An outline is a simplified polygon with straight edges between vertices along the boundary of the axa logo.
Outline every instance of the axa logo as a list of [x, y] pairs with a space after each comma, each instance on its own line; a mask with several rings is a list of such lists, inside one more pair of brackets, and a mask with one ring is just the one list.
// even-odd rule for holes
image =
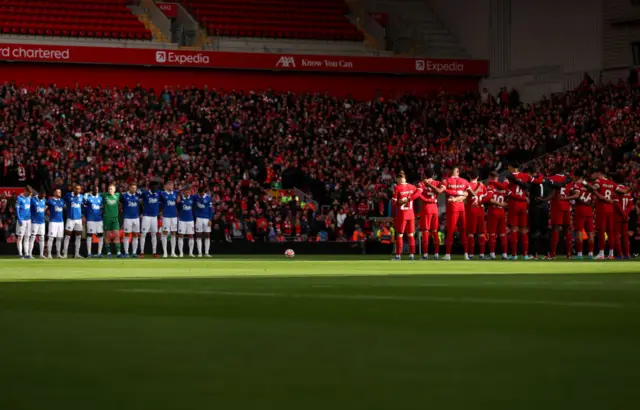
[[424, 60], [416, 60], [415, 63], [415, 69], [418, 71], [424, 71], [425, 69], [425, 64]]
[[295, 60], [293, 56], [283, 56], [282, 55], [276, 64], [276, 67], [291, 68], [295, 68], [296, 66]]
[[156, 62], [159, 63], [165, 63], [166, 61], [166, 52], [164, 51], [157, 51], [156, 54]]

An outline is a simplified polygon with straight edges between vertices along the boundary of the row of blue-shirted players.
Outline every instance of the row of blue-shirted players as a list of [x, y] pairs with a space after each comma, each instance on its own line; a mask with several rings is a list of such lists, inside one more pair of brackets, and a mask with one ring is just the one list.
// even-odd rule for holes
[[[201, 187], [197, 195], [188, 191], [185, 195], [173, 189], [173, 183], [168, 182], [164, 191], [147, 189], [140, 192], [135, 184], [130, 185], [128, 191], [121, 194], [115, 193], [115, 185], [110, 185], [108, 193], [100, 194], [95, 187], [91, 193], [83, 195], [79, 185], [74, 186], [74, 192], [66, 194], [63, 199], [60, 189], [48, 201], [44, 193], [32, 195], [29, 187], [19, 196], [15, 205], [18, 222], [16, 229], [18, 249], [21, 258], [31, 258], [36, 240], [39, 236], [40, 257], [44, 259], [45, 215], [47, 209], [49, 214], [48, 239], [48, 258], [52, 258], [55, 238], [58, 258], [66, 258], [71, 237], [75, 235], [75, 257], [80, 259], [81, 236], [83, 228], [83, 216], [86, 222], [88, 257], [101, 257], [104, 243], [104, 233], [107, 232], [107, 256], [111, 257], [110, 241], [119, 257], [137, 257], [138, 243], [143, 257], [146, 236], [151, 235], [153, 257], [158, 257], [157, 251], [158, 219], [162, 217], [162, 232], [161, 239], [165, 258], [169, 256], [169, 243], [172, 257], [184, 257], [183, 247], [184, 237], [188, 237], [189, 256], [194, 257], [194, 234], [197, 234], [198, 256], [209, 256], [211, 224], [213, 213], [211, 198]], [[124, 218], [123, 227], [124, 235], [122, 252], [119, 243], [119, 224], [117, 208], [121, 204]], [[98, 253], [92, 256], [92, 234], [98, 237]], [[129, 241], [133, 250], [129, 254]], [[142, 218], [139, 210], [142, 202]], [[63, 217], [66, 211], [66, 225]]]

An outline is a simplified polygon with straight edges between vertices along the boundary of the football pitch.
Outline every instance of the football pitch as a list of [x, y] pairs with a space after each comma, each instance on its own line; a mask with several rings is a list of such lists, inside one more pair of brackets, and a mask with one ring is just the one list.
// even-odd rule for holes
[[393, 262], [386, 258], [317, 256], [287, 260], [283, 256], [164, 260], [0, 260], [0, 409], [333, 409], [632, 409], [640, 384], [640, 262], [519, 262], [459, 261]]

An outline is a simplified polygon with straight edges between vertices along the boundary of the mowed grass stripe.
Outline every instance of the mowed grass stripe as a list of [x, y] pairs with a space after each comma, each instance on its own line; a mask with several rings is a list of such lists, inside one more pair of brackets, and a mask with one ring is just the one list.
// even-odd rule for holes
[[510, 299], [467, 297], [412, 296], [404, 295], [347, 294], [327, 293], [322, 294], [271, 292], [256, 292], [209, 290], [184, 290], [152, 289], [122, 289], [118, 292], [134, 293], [165, 294], [201, 295], [243, 297], [278, 298], [309, 299], [326, 299], [349, 300], [378, 301], [421, 302], [461, 303], [480, 304], [528, 305], [542, 305], [564, 307], [575, 307], [621, 309], [635, 306], [624, 305], [620, 303], [604, 302], [566, 301], [542, 300]]

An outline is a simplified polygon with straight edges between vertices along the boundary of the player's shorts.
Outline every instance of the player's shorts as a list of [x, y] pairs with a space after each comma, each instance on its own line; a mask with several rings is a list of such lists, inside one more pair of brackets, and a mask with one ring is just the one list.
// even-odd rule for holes
[[487, 230], [489, 234], [493, 234], [502, 235], [506, 234], [506, 217], [504, 213], [500, 214], [493, 214], [489, 213], [487, 219]]
[[103, 222], [101, 221], [88, 221], [87, 220], [86, 225], [87, 234], [93, 235], [94, 234], [102, 234], [104, 233], [104, 229]]
[[593, 216], [574, 215], [574, 229], [580, 232], [584, 229], [588, 233], [594, 232], [594, 220]]
[[205, 218], [196, 218], [196, 220], [195, 229], [196, 233], [209, 233], [211, 232], [211, 228], [209, 225], [210, 220]]
[[82, 232], [83, 229], [82, 224], [82, 220], [77, 220], [67, 219], [65, 226], [65, 231], [74, 232]]
[[611, 232], [613, 230], [614, 212], [596, 212], [596, 229], [599, 231]]
[[150, 233], [153, 234], [157, 234], [158, 232], [158, 219], [157, 217], [149, 216], [144, 216], [142, 217], [141, 228], [141, 232], [144, 234]]
[[120, 229], [120, 224], [118, 218], [104, 218], [103, 225], [104, 230], [108, 232], [111, 231], [119, 231]]
[[517, 201], [511, 200], [508, 204], [507, 213], [508, 225], [512, 227], [528, 227], [528, 204], [523, 201]]
[[569, 226], [571, 223], [571, 214], [569, 210], [552, 210], [551, 213], [551, 225], [560, 225]]
[[420, 230], [425, 231], [437, 231], [439, 228], [439, 213], [427, 213], [420, 216]]
[[182, 222], [184, 221], [179, 221], [178, 224], [178, 234], [185, 235], [193, 235], [194, 233], [194, 222], [192, 221], [188, 221]]
[[409, 219], [411, 220], [405, 219], [397, 218], [395, 222], [395, 228], [396, 234], [413, 234], [415, 231], [415, 220], [413, 219]]
[[125, 234], [134, 233], [140, 233], [140, 219], [136, 218], [125, 218], [123, 224], [123, 229]]
[[467, 213], [467, 234], [484, 234], [486, 231], [484, 218], [484, 214], [476, 214], [473, 212]]
[[62, 238], [64, 235], [64, 226], [63, 222], [49, 222], [49, 231], [48, 236], [54, 238]]
[[34, 236], [44, 236], [45, 234], [45, 225], [44, 223], [40, 224], [36, 224], [32, 223], [31, 230], [31, 235]]
[[448, 234], [451, 234], [456, 231], [466, 234], [467, 222], [467, 213], [463, 210], [449, 210], [448, 208], [446, 216], [446, 229]]
[[21, 226], [19, 223], [16, 223], [16, 234], [18, 237], [29, 236], [31, 233], [31, 222], [30, 220], [26, 220], [24, 221], [23, 221]]
[[162, 228], [163, 232], [177, 232], [178, 228], [178, 219], [177, 217], [171, 218], [163, 217], [162, 220]]

